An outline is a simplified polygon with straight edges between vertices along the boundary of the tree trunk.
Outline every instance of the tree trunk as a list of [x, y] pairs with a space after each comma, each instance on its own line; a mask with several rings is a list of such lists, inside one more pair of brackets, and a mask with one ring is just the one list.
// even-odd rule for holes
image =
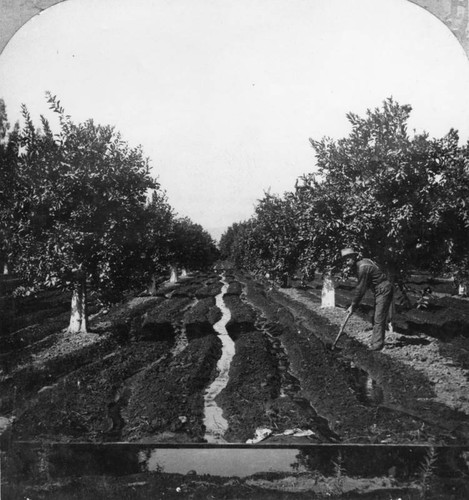
[[326, 274], [323, 280], [323, 284], [321, 300], [321, 307], [335, 307], [335, 288], [334, 283], [330, 275]]
[[185, 268], [182, 268], [181, 273], [181, 277], [187, 277], [187, 272]]
[[170, 283], [177, 283], [178, 281], [178, 279], [177, 266], [173, 265], [170, 266], [171, 270]]
[[68, 330], [71, 333], [87, 333], [87, 322], [86, 299], [86, 282], [82, 279], [75, 287], [72, 294], [71, 307], [71, 313], [70, 322]]

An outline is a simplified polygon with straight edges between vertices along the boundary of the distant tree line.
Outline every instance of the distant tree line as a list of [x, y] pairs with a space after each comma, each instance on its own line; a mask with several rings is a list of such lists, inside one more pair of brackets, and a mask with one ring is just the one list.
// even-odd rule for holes
[[279, 280], [296, 272], [307, 275], [315, 270], [333, 270], [340, 263], [340, 249], [351, 245], [365, 255], [377, 260], [389, 273], [394, 282], [398, 282], [406, 277], [413, 268], [439, 274], [450, 273], [461, 282], [469, 278], [469, 144], [460, 146], [457, 131], [451, 130], [441, 139], [430, 138], [427, 133], [409, 134], [407, 124], [411, 109], [409, 105], [400, 105], [389, 97], [380, 108], [368, 110], [364, 118], [351, 113], [346, 115], [351, 125], [351, 132], [347, 137], [337, 140], [326, 138], [310, 141], [316, 156], [317, 170], [298, 179], [294, 190], [281, 196], [267, 193], [257, 204], [254, 214], [249, 220], [233, 224], [222, 236], [220, 246], [222, 257], [231, 260], [239, 267], [268, 274]]
[[149, 163], [141, 148], [131, 148], [113, 127], [97, 125], [91, 120], [76, 125], [64, 111], [56, 97], [47, 93], [49, 106], [58, 118], [59, 131], [54, 134], [47, 119], [41, 115], [41, 127], [35, 126], [26, 107], [22, 107], [23, 125], [17, 124], [10, 130], [4, 103], [0, 99], [0, 261], [6, 262], [10, 271], [23, 279], [23, 293], [30, 293], [49, 287], [71, 289], [72, 293], [71, 331], [86, 331], [86, 296], [88, 288], [96, 291], [104, 302], [117, 302], [125, 291], [140, 290], [145, 286], [152, 292], [159, 277], [169, 275], [169, 266], [194, 270], [212, 265], [219, 253], [210, 235], [199, 225], [176, 215], [159, 183], [151, 177]]

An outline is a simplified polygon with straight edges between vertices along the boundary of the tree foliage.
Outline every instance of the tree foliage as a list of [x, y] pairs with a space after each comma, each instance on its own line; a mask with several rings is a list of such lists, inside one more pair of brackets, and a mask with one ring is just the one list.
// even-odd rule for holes
[[150, 175], [149, 162], [139, 147], [130, 147], [113, 127], [99, 125], [90, 120], [80, 123], [74, 123], [54, 96], [47, 94], [49, 105], [58, 118], [59, 130], [53, 133], [47, 119], [41, 116], [41, 128], [36, 128], [26, 106], [22, 108], [24, 124], [9, 132], [5, 109], [0, 101], [0, 244], [3, 255], [7, 256], [12, 271], [23, 279], [24, 283], [37, 290], [45, 287], [68, 288], [80, 296], [72, 307], [84, 314], [85, 293], [89, 285], [107, 301], [119, 300], [123, 291], [140, 287], [153, 276], [167, 271], [168, 265], [175, 259], [188, 268], [209, 265], [215, 257], [216, 248], [208, 233], [188, 219], [178, 219], [159, 184]]
[[210, 235], [200, 225], [193, 222], [188, 217], [181, 217], [174, 220], [169, 237], [169, 261], [177, 267], [188, 269], [198, 270], [206, 268], [212, 265], [218, 257], [219, 253], [215, 243]]
[[53, 135], [46, 119], [42, 117], [42, 129], [36, 130], [27, 109], [23, 107], [24, 126], [19, 133], [17, 145], [18, 156], [15, 168], [16, 185], [5, 222], [9, 230], [8, 255], [15, 271], [33, 285], [60, 286], [74, 286], [79, 276], [101, 289], [118, 288], [128, 273], [127, 264], [138, 251], [139, 236], [135, 226], [142, 217], [147, 190], [157, 186], [149, 173], [149, 165], [140, 148], [130, 148], [112, 127], [97, 125], [91, 120], [77, 125], [66, 115], [56, 99], [49, 95], [48, 99], [52, 110], [59, 115], [60, 129], [59, 134]]
[[[0, 263], [4, 264], [7, 263], [7, 250], [6, 246], [10, 236], [10, 232], [8, 228], [9, 213], [16, 188], [18, 184], [17, 172], [18, 142], [18, 125], [16, 124], [12, 132], [8, 133], [10, 126], [8, 120], [4, 101], [0, 98]], [[3, 265], [0, 271], [3, 272]]]
[[[340, 249], [346, 246], [352, 246], [380, 262], [397, 281], [413, 268], [422, 268], [439, 272], [451, 270], [464, 276], [469, 270], [467, 252], [469, 241], [468, 189], [469, 173], [468, 145], [460, 147], [457, 133], [453, 129], [442, 139], [430, 139], [427, 133], [409, 135], [407, 127], [411, 106], [400, 105], [390, 98], [379, 108], [368, 110], [364, 118], [349, 112], [347, 117], [351, 125], [351, 133], [338, 141], [326, 137], [320, 140], [310, 140], [316, 156], [317, 172], [304, 175], [296, 184], [294, 192], [287, 193], [282, 197], [269, 196], [259, 202], [249, 225], [249, 236], [233, 226], [222, 239], [225, 254], [230, 253], [228, 246], [260, 270], [274, 266], [290, 273], [295, 266], [307, 273], [316, 268], [327, 270], [339, 263]], [[242, 237], [242, 251], [239, 247], [241, 241], [234, 236], [239, 233]]]

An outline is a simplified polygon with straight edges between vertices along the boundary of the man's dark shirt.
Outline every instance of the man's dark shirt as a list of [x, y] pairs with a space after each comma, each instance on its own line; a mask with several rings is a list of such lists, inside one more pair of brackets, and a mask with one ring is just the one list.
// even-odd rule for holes
[[386, 276], [374, 262], [370, 259], [365, 258], [357, 262], [357, 270], [358, 282], [354, 294], [352, 305], [356, 307], [360, 302], [369, 287], [374, 292], [377, 285], [387, 280]]

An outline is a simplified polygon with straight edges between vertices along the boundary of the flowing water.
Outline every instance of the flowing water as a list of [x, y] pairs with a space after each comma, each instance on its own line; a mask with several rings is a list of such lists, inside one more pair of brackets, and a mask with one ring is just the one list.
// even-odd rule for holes
[[214, 329], [217, 333], [222, 343], [222, 354], [217, 364], [218, 375], [211, 385], [207, 389], [204, 397], [205, 403], [205, 413], [204, 424], [206, 428], [205, 440], [209, 443], [225, 443], [223, 436], [229, 426], [222, 414], [222, 409], [216, 404], [215, 400], [218, 395], [226, 386], [228, 382], [230, 365], [235, 351], [234, 343], [226, 329], [226, 325], [230, 319], [231, 315], [223, 300], [223, 296], [226, 292], [229, 284], [222, 279], [223, 285], [221, 292], [216, 298], [216, 304], [222, 313], [222, 318], [214, 325]]

